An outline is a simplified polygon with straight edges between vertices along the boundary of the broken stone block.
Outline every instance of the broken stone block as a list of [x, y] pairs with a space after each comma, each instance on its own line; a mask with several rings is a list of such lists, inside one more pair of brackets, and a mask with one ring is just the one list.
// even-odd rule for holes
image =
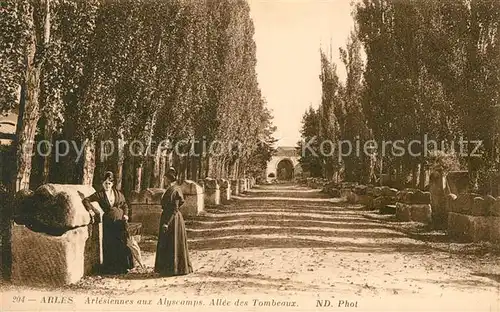
[[70, 230], [59, 236], [55, 236], [43, 233], [35, 232], [23, 225], [14, 224], [12, 231], [12, 284], [19, 285], [61, 286], [76, 283], [85, 275], [85, 271], [93, 268], [94, 259], [100, 256], [86, 252], [86, 243], [89, 236], [89, 230], [87, 226], [83, 226]]
[[231, 185], [229, 181], [225, 179], [219, 179], [220, 192], [221, 196], [221, 202], [222, 204], [226, 204], [230, 201], [231, 197]]
[[206, 178], [205, 181], [205, 190], [204, 197], [206, 206], [207, 205], [220, 205], [220, 188], [217, 180], [210, 178]]
[[202, 187], [193, 181], [189, 180], [185, 180], [180, 186], [184, 196], [185, 202], [183, 206], [180, 209], [184, 217], [195, 216], [199, 214], [200, 212], [204, 211], [204, 195]]

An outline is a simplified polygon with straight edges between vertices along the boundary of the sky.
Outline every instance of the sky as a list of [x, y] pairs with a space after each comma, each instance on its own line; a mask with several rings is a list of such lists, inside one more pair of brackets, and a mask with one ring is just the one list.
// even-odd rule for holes
[[254, 40], [257, 46], [257, 67], [258, 81], [263, 95], [273, 113], [274, 118], [273, 123], [277, 128], [274, 137], [279, 140], [276, 145], [281, 146], [295, 146], [300, 139], [300, 132], [302, 115], [311, 105], [316, 109], [321, 101], [320, 64], [320, 48], [326, 51], [337, 65], [340, 80], [345, 80], [345, 69], [339, 58], [338, 47], [344, 47], [347, 41], [347, 37], [354, 26], [351, 11], [350, 0], [249, 0], [251, 15], [255, 28]]

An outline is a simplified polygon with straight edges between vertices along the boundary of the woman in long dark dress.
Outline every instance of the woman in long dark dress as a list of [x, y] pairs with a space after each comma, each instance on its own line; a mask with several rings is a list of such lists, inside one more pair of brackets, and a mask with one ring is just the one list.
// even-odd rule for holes
[[166, 276], [185, 275], [193, 272], [192, 266], [189, 257], [186, 232], [184, 220], [179, 208], [184, 204], [184, 200], [182, 192], [177, 182], [177, 175], [175, 169], [171, 168], [166, 176], [170, 183], [162, 198], [162, 207], [163, 211], [161, 216], [155, 263], [155, 271], [162, 276]]
[[87, 203], [94, 202], [98, 202], [104, 213], [102, 220], [103, 226], [103, 262], [102, 269], [103, 273], [114, 274], [120, 274], [125, 273], [133, 267], [133, 263], [131, 251], [127, 246], [127, 241], [128, 235], [127, 231], [128, 207], [124, 195], [113, 187], [114, 180], [113, 173], [108, 171], [105, 174], [102, 185], [104, 187], [99, 191], [84, 199]]

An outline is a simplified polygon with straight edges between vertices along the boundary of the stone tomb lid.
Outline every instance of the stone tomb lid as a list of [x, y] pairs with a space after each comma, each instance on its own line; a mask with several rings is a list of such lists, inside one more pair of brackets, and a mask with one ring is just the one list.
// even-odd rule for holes
[[[60, 235], [71, 229], [88, 225], [91, 221], [90, 216], [82, 201], [80, 193], [87, 197], [96, 192], [92, 186], [86, 185], [56, 184], [44, 184], [35, 190], [31, 196], [26, 196], [20, 204], [15, 215], [20, 215], [25, 224], [35, 230], [53, 235]], [[94, 208], [102, 213], [102, 208], [95, 202], [91, 204], [95, 207]]]

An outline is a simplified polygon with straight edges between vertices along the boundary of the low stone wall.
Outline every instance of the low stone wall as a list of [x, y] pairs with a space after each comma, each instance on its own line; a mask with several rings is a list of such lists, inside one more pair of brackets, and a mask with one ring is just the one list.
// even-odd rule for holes
[[220, 199], [222, 204], [228, 204], [231, 198], [231, 184], [228, 180], [224, 179], [219, 179], [218, 181], [220, 188]]
[[491, 196], [482, 196], [472, 193], [463, 193], [458, 195], [452, 194], [448, 195], [448, 202], [447, 209], [449, 209], [448, 216], [448, 233], [451, 237], [460, 241], [470, 242], [489, 241], [496, 243], [500, 243], [500, 198], [495, 198]]
[[432, 212], [430, 202], [430, 192], [424, 192], [417, 190], [408, 189], [401, 191], [397, 194], [396, 213], [396, 219], [400, 221], [410, 222], [413, 221], [413, 222], [430, 223], [432, 220]]
[[161, 200], [166, 189], [154, 188], [148, 188], [138, 193], [136, 192], [132, 192], [129, 200], [130, 216], [130, 220], [142, 224], [142, 232], [147, 235], [159, 235], [159, 224], [162, 211]]
[[102, 263], [102, 210], [97, 203], [92, 203], [90, 208], [95, 214], [94, 221], [91, 220], [89, 213], [83, 203], [81, 196], [87, 197], [96, 191], [91, 186], [79, 185], [46, 184], [41, 186], [32, 193], [23, 197], [15, 208], [15, 222], [12, 229], [12, 283], [16, 285], [29, 285], [60, 286], [78, 282], [82, 277], [96, 271]]
[[205, 184], [204, 197], [205, 205], [213, 206], [216, 205], [220, 205], [221, 194], [220, 193], [220, 187], [218, 181], [215, 179], [210, 178], [206, 178], [205, 180]]

